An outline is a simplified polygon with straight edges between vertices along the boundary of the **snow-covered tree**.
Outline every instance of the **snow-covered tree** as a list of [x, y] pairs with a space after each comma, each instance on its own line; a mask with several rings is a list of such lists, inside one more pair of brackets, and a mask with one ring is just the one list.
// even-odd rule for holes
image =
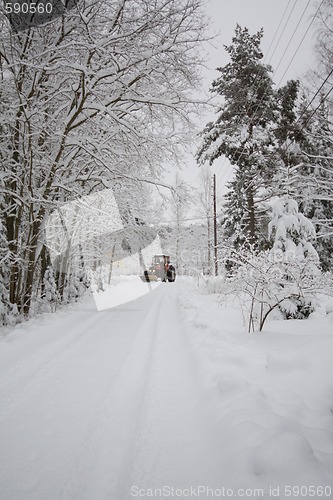
[[309, 219], [299, 212], [297, 202], [288, 196], [284, 196], [273, 203], [273, 216], [269, 226], [269, 233], [273, 241], [272, 254], [277, 254], [287, 262], [294, 259], [302, 260], [307, 259], [318, 262], [318, 255], [312, 244], [316, 237], [314, 227]]
[[209, 123], [203, 132], [202, 143], [197, 154], [199, 162], [212, 162], [222, 154], [235, 164], [233, 180], [229, 184], [229, 189], [223, 209], [223, 234], [227, 243], [237, 248], [246, 245], [250, 248], [255, 245], [260, 249], [269, 248], [267, 229], [269, 208], [269, 200], [275, 196], [290, 195], [296, 200], [304, 213], [312, 218], [316, 209], [310, 201], [315, 199], [318, 213], [328, 210], [318, 200], [324, 195], [318, 188], [318, 178], [309, 158], [326, 155], [330, 158], [329, 148], [319, 148], [309, 136], [310, 121], [314, 122], [313, 111], [305, 101], [301, 102], [299, 82], [292, 80], [275, 91], [270, 76], [271, 68], [263, 64], [260, 46], [262, 31], [251, 37], [247, 29], [237, 26], [232, 45], [225, 47], [230, 56], [231, 62], [219, 70], [222, 75], [212, 84], [212, 91], [222, 96], [224, 100], [218, 111], [218, 119], [213, 123]]
[[[251, 36], [248, 29], [237, 25], [231, 46], [224, 46], [230, 57], [230, 62], [225, 66], [218, 69], [220, 75], [212, 84], [211, 91], [224, 99], [218, 110], [218, 117], [214, 123], [208, 123], [202, 134], [202, 143], [198, 151], [197, 157], [199, 162], [207, 162], [211, 164], [218, 158], [224, 154], [235, 167], [235, 178], [231, 186], [231, 191], [224, 209], [229, 226], [224, 229], [228, 236], [232, 234], [237, 230], [241, 232], [238, 239], [251, 245], [258, 242], [260, 234], [257, 227], [256, 200], [259, 191], [263, 184], [263, 178], [272, 176], [274, 169], [274, 164], [267, 165], [267, 156], [272, 139], [271, 124], [274, 117], [274, 109], [275, 103], [273, 91], [273, 83], [270, 76], [271, 68], [263, 63], [263, 56], [260, 45], [263, 34], [262, 30]], [[240, 205], [241, 219], [239, 213], [235, 214], [235, 205]]]
[[333, 245], [332, 241], [333, 227], [333, 198], [332, 193], [333, 171], [332, 163], [333, 153], [333, 131], [332, 127], [333, 109], [331, 96], [332, 88], [333, 44], [333, 0], [324, 0], [315, 4], [314, 23], [316, 27], [315, 40], [316, 65], [307, 74], [303, 82], [304, 97], [300, 111], [300, 122], [308, 143], [303, 152], [307, 155], [304, 163], [308, 173], [306, 185], [300, 191], [300, 206], [305, 215], [311, 218], [315, 226], [317, 235], [317, 249], [323, 271], [328, 271], [332, 269], [333, 261]]
[[308, 317], [315, 309], [318, 304], [317, 296], [321, 294], [332, 295], [332, 275], [322, 275], [315, 266], [309, 266], [309, 260], [291, 260], [285, 261], [268, 251], [262, 251], [243, 249], [236, 250], [231, 249], [228, 260], [236, 263], [221, 290], [224, 294], [238, 297], [248, 331], [262, 330], [268, 317], [275, 312], [275, 319], [303, 319]]
[[44, 223], [50, 212], [69, 201], [99, 189], [112, 188], [124, 179], [139, 183], [159, 181], [159, 172], [165, 159], [173, 156], [179, 146], [192, 135], [189, 117], [195, 108], [191, 94], [198, 82], [198, 68], [200, 61], [198, 46], [205, 36], [204, 32], [205, 22], [200, 0], [141, 1], [129, 0], [85, 1], [49, 24], [26, 30], [13, 37], [6, 17], [1, 13], [0, 51], [1, 55], [0, 84], [2, 127], [6, 126], [7, 141], [1, 143], [0, 154], [4, 175], [2, 211], [6, 221], [7, 237], [11, 252], [15, 257], [11, 270], [10, 300], [17, 305], [22, 313], [28, 314], [35, 289], [33, 285], [41, 279], [39, 275]]
[[323, 0], [319, 5], [316, 14], [317, 37], [316, 44], [316, 50], [320, 65], [318, 69], [322, 75], [328, 74], [332, 70], [333, 64], [333, 46], [332, 42], [333, 38], [333, 0]]
[[176, 177], [170, 197], [171, 211], [171, 215], [172, 221], [171, 225], [174, 229], [173, 234], [173, 242], [174, 264], [180, 274], [184, 271], [184, 264], [182, 257], [182, 252], [187, 249], [186, 242], [186, 220], [189, 209], [191, 199], [190, 188], [177, 172]]
[[311, 219], [316, 229], [317, 238], [317, 242], [316, 246], [320, 260], [321, 266], [324, 271], [328, 271], [332, 269], [333, 263], [333, 194], [332, 190], [333, 180], [333, 132], [332, 123], [330, 116], [329, 104], [322, 98], [317, 107], [316, 114], [312, 109], [306, 113], [306, 122], [304, 128], [304, 132], [307, 138], [308, 147], [304, 149], [305, 157], [304, 164], [304, 168], [308, 173], [307, 177], [303, 180], [298, 193], [298, 199], [305, 215]]
[[296, 290], [287, 300], [280, 304], [280, 308], [287, 317], [296, 317], [298, 318], [307, 317], [312, 310], [312, 303], [315, 297], [307, 297], [303, 295], [303, 289], [307, 283], [308, 287], [315, 280], [320, 276], [319, 263], [319, 258], [317, 252], [312, 244], [316, 239], [315, 229], [311, 221], [301, 213], [299, 211], [297, 202], [288, 196], [284, 196], [276, 201], [273, 206], [273, 213], [272, 220], [269, 225], [269, 232], [273, 241], [273, 245], [271, 251], [271, 256], [273, 260], [278, 266], [283, 280], [290, 282], [292, 287], [300, 289], [299, 294]]
[[201, 170], [199, 179], [200, 185], [195, 195], [196, 207], [198, 215], [203, 216], [206, 224], [206, 248], [207, 258], [204, 273], [210, 275], [212, 274], [213, 268], [213, 260], [212, 256], [213, 250], [213, 195], [212, 172], [209, 165]]
[[46, 303], [49, 304], [51, 311], [55, 310], [57, 302], [59, 301], [59, 295], [55, 278], [55, 274], [52, 266], [48, 266], [45, 272], [43, 280], [43, 297]]
[[272, 241], [272, 250], [260, 251], [254, 248], [250, 249], [241, 248], [239, 249], [231, 248], [226, 260], [234, 264], [229, 273], [225, 287], [225, 293], [235, 293], [239, 296], [242, 307], [247, 317], [248, 332], [257, 328], [261, 331], [269, 315], [274, 311], [281, 317], [285, 319], [295, 318], [300, 319], [307, 318], [317, 305], [317, 293], [330, 293], [332, 282], [331, 276], [323, 276], [318, 267], [318, 256], [313, 244], [315, 237], [314, 227], [309, 219], [299, 212], [297, 202], [287, 195], [276, 200], [272, 207], [272, 219], [269, 225], [269, 230]]

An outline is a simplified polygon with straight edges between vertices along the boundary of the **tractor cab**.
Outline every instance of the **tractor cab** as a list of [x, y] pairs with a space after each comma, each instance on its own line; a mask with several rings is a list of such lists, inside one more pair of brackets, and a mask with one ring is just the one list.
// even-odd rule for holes
[[166, 275], [168, 266], [170, 261], [170, 257], [165, 255], [154, 255], [152, 259], [152, 262], [149, 271], [155, 275], [156, 277], [162, 281], [166, 281]]
[[154, 255], [151, 262], [149, 269], [145, 271], [143, 276], [139, 277], [144, 281], [175, 281], [175, 271], [172, 265], [173, 274], [170, 274], [169, 268], [170, 264], [170, 256], [166, 255], [158, 254], [160, 255]]

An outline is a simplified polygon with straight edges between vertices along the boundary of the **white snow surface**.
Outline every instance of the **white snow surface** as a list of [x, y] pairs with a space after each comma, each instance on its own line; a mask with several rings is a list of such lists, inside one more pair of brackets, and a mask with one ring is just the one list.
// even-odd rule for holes
[[331, 313], [301, 321], [268, 322], [264, 333], [245, 334], [240, 313], [233, 301], [221, 304], [217, 295], [202, 295], [190, 281], [179, 279], [174, 283], [164, 283], [143, 296], [121, 305], [98, 312], [92, 296], [71, 307], [53, 314], [45, 314], [11, 330], [4, 330], [0, 342], [0, 500], [125, 500], [133, 498], [333, 498], [333, 318]]
[[93, 295], [98, 312], [99, 311], [112, 308], [136, 299], [150, 292], [159, 286], [163, 286], [163, 283], [159, 282], [143, 282], [137, 279], [137, 275], [133, 280], [133, 275], [115, 277], [110, 285], [104, 284], [105, 291], [94, 291]]

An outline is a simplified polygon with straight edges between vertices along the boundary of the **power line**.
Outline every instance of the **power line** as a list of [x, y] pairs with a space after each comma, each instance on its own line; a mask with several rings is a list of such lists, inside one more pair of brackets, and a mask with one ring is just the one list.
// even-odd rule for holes
[[[332, 69], [323, 82], [311, 100], [307, 105], [298, 118], [295, 123], [295, 125], [299, 122], [313, 102], [330, 77], [333, 73], [333, 69]], [[333, 86], [332, 86], [330, 90], [323, 99], [322, 101], [325, 101], [330, 93], [332, 92]], [[318, 109], [320, 106], [322, 102], [317, 106], [317, 107], [310, 117], [307, 119], [306, 124], [308, 121]]]
[[[295, 29], [294, 29], [293, 33], [283, 54], [279, 61], [278, 66], [275, 70], [273, 74], [273, 78], [284, 57], [289, 46], [304, 15], [306, 11], [311, 0], [308, 0], [308, 3], [303, 11]], [[322, 0], [322, 1], [316, 12], [316, 13], [311, 22], [296, 51], [297, 52], [302, 44], [305, 38], [305, 36], [313, 22], [315, 17], [317, 14], [324, 0]], [[264, 92], [264, 93], [255, 111], [254, 110], [254, 115], [255, 115], [264, 99], [267, 95], [267, 92]], [[290, 14], [284, 27], [284, 30], [290, 17]], [[296, 4], [297, 0], [294, 4], [292, 9], [291, 14]], [[295, 53], [292, 60], [293, 60], [296, 54], [297, 53]], [[291, 63], [290, 61], [288, 68], [286, 69], [288, 69]], [[286, 70], [282, 78], [285, 76]], [[279, 83], [280, 84], [282, 80], [283, 79], [281, 79]]]
[[308, 125], [307, 124], [315, 114], [325, 100], [327, 100], [327, 98], [332, 91], [333, 89], [333, 85], [330, 90], [327, 93], [322, 99], [321, 101], [314, 110], [311, 114], [307, 119], [304, 125]]
[[[301, 16], [289, 42], [287, 47], [287, 49], [295, 33], [297, 28], [299, 25], [310, 2], [310, 0], [309, 0]], [[267, 95], [267, 91], [265, 92], [264, 92], [253, 114], [255, 116], [261, 105], [264, 99]], [[324, 0], [322, 0], [306, 32], [307, 33], [322, 5]], [[297, 0], [296, 0], [291, 11], [285, 24], [282, 33], [283, 33], [286, 27], [292, 13], [297, 2]], [[240, 153], [240, 156], [244, 155], [245, 149], [245, 143]], [[303, 42], [305, 38], [305, 35], [304, 35], [298, 47], [296, 53]], [[279, 65], [283, 59], [284, 55], [285, 57], [286, 50], [285, 50], [280, 60]], [[314, 97], [315, 99], [316, 95], [321, 91], [322, 85], [320, 89], [319, 89]], [[261, 80], [264, 77], [261, 77], [258, 84], [257, 88], [257, 90]], [[241, 121], [239, 118], [238, 125]], [[290, 62], [288, 67], [289, 67], [291, 63]], [[279, 39], [280, 41], [281, 37], [281, 35]], [[295, 53], [293, 57], [294, 59], [295, 55]], [[274, 73], [275, 75], [276, 71], [276, 69]], [[231, 158], [234, 159], [234, 156]], [[304, 113], [306, 110], [305, 108]], [[311, 105], [311, 103], [308, 104]], [[287, 69], [285, 72], [286, 73]], [[301, 118], [300, 116], [299, 119]]]
[[[285, 10], [281, 18], [278, 26], [273, 37], [271, 42], [269, 46], [268, 52], [273, 44], [275, 38], [282, 23], [286, 13], [292, 0], [289, 0], [289, 1]], [[292, 13], [298, 0], [295, 0], [294, 4], [286, 22], [284, 26], [283, 30], [272, 55], [273, 56], [274, 54], [280, 39], [284, 31]], [[258, 90], [260, 83], [262, 79], [262, 76], [260, 76], [259, 81], [257, 85], [254, 89], [254, 93]], [[252, 83], [251, 82], [250, 88], [255, 85], [256, 81], [258, 77], [258, 73], [257, 73]], [[233, 167], [231, 163], [231, 162], [230, 162], [232, 169], [227, 178], [228, 179], [229, 179], [233, 171]], [[241, 120], [240, 116], [237, 123], [236, 121], [236, 126], [240, 124]], [[232, 162], [234, 160], [234, 154], [231, 159]], [[268, 53], [267, 53], [263, 60], [264, 63], [264, 61], [268, 54]], [[226, 157], [224, 157], [224, 164], [226, 160]], [[259, 106], [261, 104], [262, 100], [261, 100], [258, 106]], [[258, 109], [258, 107], [255, 111], [255, 114]], [[264, 95], [262, 98], [263, 99]]]
[[269, 64], [270, 63], [273, 57], [280, 42], [286, 28], [289, 22], [291, 16], [293, 12], [298, 1], [299, 0], [295, 0], [293, 6], [285, 23], [282, 31], [277, 42], [272, 55], [271, 56], [269, 60]]
[[[290, 66], [303, 42], [315, 19], [324, 1], [322, 0], [317, 10], [296, 49], [279, 83], [280, 84]], [[281, 64], [291, 43], [302, 20], [311, 0], [308, 0], [308, 2], [302, 13], [285, 49], [282, 55], [273, 75], [273, 77]], [[279, 45], [279, 43], [292, 15], [298, 0], [295, 0], [288, 17], [284, 25], [283, 29], [275, 46], [273, 53], [270, 58], [270, 62]], [[288, 4], [281, 18], [277, 29], [270, 44], [268, 51], [263, 61], [264, 61], [267, 56], [281, 25], [292, 0], [289, 0]], [[302, 114], [304, 114], [328, 79], [330, 75], [329, 74], [326, 80], [318, 90], [315, 95]], [[264, 93], [253, 114], [255, 116], [258, 111], [261, 104], [267, 94], [267, 91]], [[258, 90], [261, 81], [263, 77], [262, 75], [253, 91]], [[243, 156], [245, 149], [245, 143], [239, 156]], [[241, 123], [241, 116], [236, 122], [236, 126]], [[257, 75], [250, 86], [251, 87], [256, 83]], [[230, 165], [235, 158], [235, 153], [231, 158]], [[331, 89], [325, 97], [326, 100], [332, 89]], [[318, 106], [309, 119], [310, 119], [317, 110], [319, 106]], [[226, 179], [229, 179], [233, 170], [232, 170]], [[302, 115], [298, 118], [298, 122], [301, 119]], [[224, 174], [225, 176], [227, 169]]]
[[[278, 40], [273, 53], [270, 59], [271, 60], [275, 53], [279, 43], [286, 28], [289, 22], [291, 16], [294, 10], [298, 0], [295, 0], [291, 10]], [[255, 116], [259, 109], [263, 101], [267, 95], [267, 89], [263, 94], [255, 110], [254, 111], [253, 116]], [[288, 47], [296, 31], [297, 27], [298, 27], [305, 12], [311, 0], [309, 0], [307, 5], [302, 14], [298, 22], [297, 26], [294, 30], [294, 32], [288, 45]], [[265, 75], [261, 75], [259, 79], [258, 83], [254, 89], [254, 94], [259, 88], [259, 86], [264, 76]], [[279, 24], [280, 26], [290, 3], [290, 0], [287, 7], [284, 13]], [[240, 157], [244, 154], [246, 147], [245, 149], [245, 143], [240, 153]], [[258, 72], [253, 82], [250, 86], [250, 89], [254, 85], [257, 79]], [[286, 50], [279, 61], [280, 65], [285, 55]], [[237, 122], [236, 121], [236, 126], [241, 123], [241, 118], [240, 116]], [[233, 161], [235, 157], [235, 154], [231, 157], [231, 161]]]
[[308, 2], [302, 13], [294, 30], [283, 53], [273, 74], [273, 78], [276, 73], [290, 45], [294, 37], [303, 18], [305, 13], [308, 8], [311, 1], [312, 0], [308, 0]]
[[277, 28], [274, 34], [271, 42], [264, 58], [263, 61], [264, 62], [268, 56], [270, 50], [274, 42], [281, 25], [283, 21], [285, 15], [287, 11], [292, 0], [289, 0], [289, 1], [281, 18]]
[[304, 34], [293, 55], [290, 61], [281, 78], [277, 86], [279, 87], [283, 79], [292, 63], [301, 46], [311, 27], [322, 5], [324, 1], [325, 0], [322, 0], [317, 10]]
[[[268, 49], [266, 54], [263, 59], [263, 63], [264, 63], [275, 40], [277, 34], [282, 23], [286, 13], [288, 10], [291, 0], [289, 0], [289, 1], [284, 11], [277, 28], [274, 34]], [[258, 77], [258, 73], [257, 73], [253, 82], [253, 86], [256, 82]], [[260, 75], [259, 84], [262, 79], [262, 75], [261, 77]]]

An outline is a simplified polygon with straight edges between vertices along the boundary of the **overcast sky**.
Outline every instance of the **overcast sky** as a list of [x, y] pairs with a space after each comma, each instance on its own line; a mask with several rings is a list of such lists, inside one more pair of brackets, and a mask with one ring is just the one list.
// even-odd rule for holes
[[[265, 58], [264, 62], [273, 66], [273, 80], [278, 87], [285, 84], [287, 80], [301, 78], [314, 65], [315, 59], [313, 48], [314, 42], [314, 27], [310, 23], [318, 5], [317, 0], [206, 0], [207, 12], [211, 19], [211, 33], [220, 33], [212, 45], [207, 47], [208, 55], [207, 64], [208, 68], [204, 73], [204, 84], [207, 90], [212, 82], [219, 74], [215, 69], [228, 63], [229, 59], [223, 45], [230, 45], [237, 23], [248, 28], [251, 34], [264, 28], [264, 37], [262, 41], [262, 47]], [[232, 168], [229, 163], [221, 158], [216, 161], [213, 166], [213, 171], [217, 176], [218, 191], [221, 197], [226, 191], [224, 185], [232, 177]], [[188, 164], [184, 166], [181, 176], [188, 182], [195, 185], [198, 177], [198, 168], [194, 159], [189, 158]], [[203, 119], [202, 128], [210, 120], [214, 119], [214, 114]]]
[[[265, 62], [273, 65], [273, 70], [277, 69], [274, 80], [277, 85], [285, 83], [287, 79], [301, 77], [313, 64], [313, 51], [312, 51], [314, 31], [311, 27], [305, 36], [305, 34], [311, 22], [312, 17], [316, 10], [317, 0], [206, 0], [208, 12], [211, 18], [212, 30], [221, 32], [216, 43], [217, 48], [209, 48], [210, 59], [209, 64], [212, 69], [227, 63], [229, 59], [222, 45], [229, 45], [233, 36], [236, 23], [249, 28], [251, 34], [264, 28], [264, 37], [262, 43], [263, 52], [266, 57]], [[287, 71], [288, 66], [293, 56], [294, 60]], [[295, 54], [299, 44], [301, 45]], [[282, 76], [286, 70], [286, 76]]]

